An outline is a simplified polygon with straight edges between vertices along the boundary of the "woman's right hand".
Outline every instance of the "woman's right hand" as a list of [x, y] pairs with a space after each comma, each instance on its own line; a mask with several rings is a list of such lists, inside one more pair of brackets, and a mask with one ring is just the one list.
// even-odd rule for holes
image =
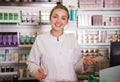
[[83, 62], [85, 64], [83, 65], [90, 66], [97, 63], [96, 59], [95, 58], [97, 57], [93, 56], [88, 56], [86, 57], [85, 58]]
[[45, 74], [44, 69], [40, 67], [36, 73], [35, 72], [35, 77], [39, 80], [45, 79], [47, 75]]

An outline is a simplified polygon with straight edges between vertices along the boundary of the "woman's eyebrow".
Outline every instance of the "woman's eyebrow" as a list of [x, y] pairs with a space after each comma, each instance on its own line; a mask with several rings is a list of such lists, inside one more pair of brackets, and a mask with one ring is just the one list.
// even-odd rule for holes
[[68, 17], [65, 15], [61, 16], [64, 17]]
[[[52, 14], [54, 15], [58, 15], [59, 16], [57, 13]], [[61, 15], [66, 17], [68, 16], [66, 15]]]

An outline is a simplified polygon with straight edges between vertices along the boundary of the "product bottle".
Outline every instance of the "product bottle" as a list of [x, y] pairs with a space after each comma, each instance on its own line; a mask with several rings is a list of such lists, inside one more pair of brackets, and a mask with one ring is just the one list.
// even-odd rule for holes
[[2, 38], [2, 33], [0, 33], [0, 46], [2, 46], [3, 42], [3, 38], [2, 40], [3, 36]]
[[30, 44], [30, 37], [31, 36], [27, 35], [26, 35], [25, 39], [26, 37], [25, 44]]
[[8, 33], [8, 38], [7, 36], [8, 42], [7, 40], [8, 46], [11, 46], [12, 40], [12, 33]]
[[35, 40], [35, 35], [32, 35], [30, 38], [30, 43], [33, 44]]
[[77, 11], [73, 5], [70, 5], [69, 8], [70, 8], [69, 11], [70, 18], [68, 19], [71, 21], [76, 21], [77, 13]]
[[2, 37], [3, 45], [3, 46], [7, 46], [7, 33], [3, 33]]
[[25, 44], [26, 39], [24, 35], [18, 34], [20, 35], [19, 40], [20, 44]]
[[14, 32], [12, 36], [13, 38], [12, 39], [14, 47], [15, 45], [16, 47], [18, 43], [18, 39], [16, 31], [15, 34]]
[[18, 76], [16, 75], [14, 75], [13, 80], [13, 82], [18, 82]]
[[2, 66], [1, 68], [1, 72], [6, 72], [5, 67], [6, 66]]
[[11, 61], [11, 54], [9, 53], [9, 49], [5, 49], [5, 56], [6, 60], [5, 58], [6, 61]]

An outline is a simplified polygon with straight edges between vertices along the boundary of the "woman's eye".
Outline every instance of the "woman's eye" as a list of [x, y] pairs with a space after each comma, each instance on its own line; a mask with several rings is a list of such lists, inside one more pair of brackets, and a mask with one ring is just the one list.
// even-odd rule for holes
[[62, 20], [67, 20], [67, 18], [62, 18]]
[[57, 16], [53, 16], [53, 18], [57, 18]]

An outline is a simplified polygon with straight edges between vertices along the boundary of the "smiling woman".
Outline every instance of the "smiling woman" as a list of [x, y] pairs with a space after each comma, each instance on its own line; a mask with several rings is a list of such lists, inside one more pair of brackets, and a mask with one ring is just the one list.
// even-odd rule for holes
[[63, 34], [63, 31], [66, 24], [68, 23], [69, 15], [67, 8], [64, 6], [59, 5], [55, 7], [54, 7], [52, 11], [51, 12], [50, 16], [51, 26], [52, 24], [51, 34], [56, 37], [57, 37], [57, 40], [59, 40], [59, 36]]
[[28, 68], [32, 75], [36, 77], [39, 80], [43, 82], [77, 82], [77, 78], [76, 71], [83, 72], [84, 72], [84, 65], [91, 65], [95, 63], [97, 63], [96, 62], [94, 57], [89, 57], [89, 56], [84, 59], [82, 58], [82, 54], [80, 53], [80, 49], [75, 36], [70, 34], [66, 34], [64, 33], [64, 29], [67, 23], [68, 23], [69, 15], [68, 9], [64, 6], [60, 4], [56, 6], [52, 9], [52, 10], [50, 14], [51, 29], [50, 32], [43, 34], [37, 36], [35, 41], [31, 49], [30, 54], [27, 61]]

